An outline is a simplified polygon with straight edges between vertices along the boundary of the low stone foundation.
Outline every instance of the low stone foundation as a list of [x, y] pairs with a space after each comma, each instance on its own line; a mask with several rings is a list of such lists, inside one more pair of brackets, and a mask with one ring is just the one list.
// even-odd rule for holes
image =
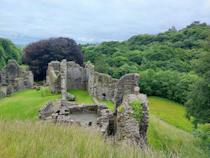
[[98, 129], [103, 133], [106, 133], [108, 129], [109, 123], [109, 117], [113, 115], [112, 111], [110, 110], [106, 107], [102, 105], [79, 105], [75, 103], [61, 100], [57, 100], [57, 101], [47, 103], [39, 112], [39, 119], [51, 121], [57, 123], [65, 123], [76, 124], [85, 127], [92, 127]]

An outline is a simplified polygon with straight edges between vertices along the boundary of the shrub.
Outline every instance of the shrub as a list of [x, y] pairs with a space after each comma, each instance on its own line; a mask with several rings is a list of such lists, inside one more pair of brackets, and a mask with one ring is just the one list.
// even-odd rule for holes
[[138, 100], [133, 101], [131, 104], [132, 109], [133, 107], [133, 117], [138, 121], [139, 121], [142, 115], [142, 105], [141, 107], [142, 103]]

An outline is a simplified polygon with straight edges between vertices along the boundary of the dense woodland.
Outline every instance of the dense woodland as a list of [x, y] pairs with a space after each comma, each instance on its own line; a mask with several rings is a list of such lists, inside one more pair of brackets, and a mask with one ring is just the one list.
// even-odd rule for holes
[[[135, 72], [139, 73], [141, 78], [139, 84], [142, 92], [148, 95], [152, 95], [164, 97], [186, 105], [189, 107], [188, 112], [189, 117], [191, 116], [195, 116], [194, 123], [196, 124], [200, 122], [210, 122], [209, 118], [210, 114], [210, 88], [209, 83], [210, 79], [209, 75], [210, 65], [210, 26], [205, 23], [194, 22], [190, 25], [180, 30], [177, 30], [173, 27], [167, 31], [156, 35], [149, 35], [147, 34], [134, 36], [126, 41], [120, 42], [116, 41], [106, 42], [97, 45], [89, 44], [81, 46], [85, 56], [86, 61], [90, 61], [95, 64], [96, 69], [101, 72], [107, 73], [116, 78], [118, 78], [127, 73], [131, 72]], [[203, 88], [199, 86], [203, 83]]]
[[[188, 107], [188, 113], [189, 119], [192, 115], [195, 124], [210, 122], [210, 118], [208, 117], [210, 114], [210, 84], [209, 86], [210, 76], [210, 26], [205, 23], [195, 22], [185, 28], [178, 30], [172, 26], [168, 31], [154, 35], [150, 35], [146, 34], [142, 35], [136, 35], [125, 41], [120, 42], [118, 41], [104, 42], [100, 44], [89, 44], [81, 45], [81, 49], [84, 54], [86, 62], [90, 61], [95, 64], [96, 71], [107, 73], [116, 78], [118, 78], [127, 73], [139, 73], [141, 77], [139, 84], [142, 92], [148, 95], [153, 95], [163, 97], [184, 104]], [[0, 67], [4, 66], [8, 59], [12, 58], [15, 59], [20, 63], [22, 62], [22, 52], [20, 49], [16, 48], [14, 44], [8, 40], [0, 39]]]

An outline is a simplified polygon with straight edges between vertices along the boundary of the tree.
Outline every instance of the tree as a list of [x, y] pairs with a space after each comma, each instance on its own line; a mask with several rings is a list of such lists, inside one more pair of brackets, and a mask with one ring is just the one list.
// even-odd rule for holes
[[188, 117], [192, 116], [193, 117], [193, 121], [196, 127], [198, 123], [210, 123], [210, 54], [209, 52], [202, 55], [202, 56], [198, 61], [196, 65], [196, 71], [201, 78], [195, 83], [188, 97], [188, 100], [186, 104], [187, 106], [187, 113]]
[[47, 68], [49, 62], [55, 60], [61, 61], [62, 59], [66, 59], [69, 61], [74, 61], [80, 65], [83, 66], [83, 55], [80, 50], [80, 48], [73, 39], [65, 38], [59, 37], [61, 38], [51, 38], [46, 40], [42, 40], [28, 45], [24, 50], [24, 58], [23, 56], [24, 63], [28, 64], [30, 68], [34, 75], [34, 79], [40, 81], [40, 80], [44, 80], [46, 76], [46, 72]]
[[1, 68], [6, 65], [6, 64], [9, 59], [14, 59], [19, 63], [21, 63], [21, 54], [22, 56], [20, 49], [17, 48], [11, 41], [6, 39], [0, 38], [0, 68]]

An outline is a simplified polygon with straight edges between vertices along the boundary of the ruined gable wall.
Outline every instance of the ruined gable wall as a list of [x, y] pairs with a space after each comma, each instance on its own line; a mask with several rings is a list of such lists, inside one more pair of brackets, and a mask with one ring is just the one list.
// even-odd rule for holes
[[58, 61], [53, 61], [48, 64], [47, 74], [46, 81], [47, 79], [47, 84], [50, 86], [51, 92], [56, 93], [60, 92], [61, 88], [61, 83], [60, 79], [61, 81], [60, 74], [60, 62]]
[[86, 77], [86, 71], [84, 67], [82, 67], [74, 62], [70, 61], [68, 62], [67, 63], [67, 89], [86, 89], [87, 78]]
[[[139, 75], [135, 73], [131, 74], [127, 74], [123, 76], [118, 80], [117, 85], [115, 91], [114, 102], [115, 100], [116, 106], [122, 105], [121, 104], [123, 100], [123, 96], [127, 95], [128, 94], [134, 94], [139, 93], [138, 83], [139, 79]], [[135, 90], [138, 89], [137, 91]]]
[[101, 73], [94, 71], [94, 66], [90, 64], [87, 64], [86, 66], [87, 78], [88, 82], [87, 83], [87, 87], [88, 91], [91, 95], [100, 99], [114, 100], [114, 94], [116, 86], [116, 84], [118, 80], [113, 78], [109, 75]]

